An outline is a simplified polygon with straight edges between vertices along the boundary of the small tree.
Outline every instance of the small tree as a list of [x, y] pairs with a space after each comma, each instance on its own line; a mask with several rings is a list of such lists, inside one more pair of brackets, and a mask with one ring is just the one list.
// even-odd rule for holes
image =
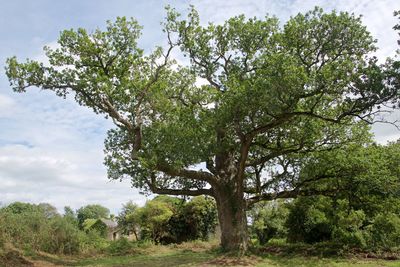
[[165, 237], [169, 234], [167, 224], [173, 214], [173, 211], [171, 206], [164, 202], [155, 200], [150, 200], [152, 201], [147, 201], [144, 207], [140, 208], [137, 215], [140, 222], [141, 228], [141, 234], [143, 238], [151, 238], [154, 242], [159, 243], [161, 239]]
[[110, 213], [109, 209], [98, 204], [92, 204], [94, 205], [89, 205], [82, 207], [76, 211], [77, 215], [78, 223], [80, 229], [84, 229], [84, 222], [88, 219], [95, 219], [108, 218], [108, 217]]
[[[168, 44], [166, 50], [158, 48], [146, 55], [137, 45], [141, 27], [132, 19], [118, 18], [114, 23], [108, 22], [106, 30], [89, 33], [84, 29], [62, 31], [59, 41], [60, 49], [45, 48], [51, 66], [30, 60], [21, 64], [14, 58], [8, 59], [6, 69], [11, 85], [16, 92], [24, 92], [30, 85], [53, 91], [61, 98], [72, 92], [77, 102], [111, 118], [117, 127], [109, 131], [105, 143], [106, 163], [110, 179], [130, 178], [135, 187], [161, 194], [194, 196], [207, 195], [215, 198], [221, 230], [221, 243], [224, 249], [231, 250], [235, 249], [246, 250], [248, 238], [246, 220], [246, 209], [258, 201], [327, 193], [316, 190], [304, 190], [298, 180], [298, 170], [290, 167], [286, 160], [288, 155], [332, 148], [360, 137], [356, 129], [365, 122], [372, 123], [381, 105], [396, 105], [399, 95], [399, 63], [391, 59], [381, 66], [370, 54], [376, 50], [375, 41], [363, 25], [360, 18], [345, 12], [324, 14], [320, 8], [292, 17], [281, 28], [276, 17], [257, 18], [233, 17], [221, 25], [209, 24], [202, 26], [196, 10], [191, 9], [186, 20], [182, 20], [177, 12], [169, 8], [164, 26]], [[177, 66], [170, 53], [177, 46], [190, 61], [190, 66]], [[195, 170], [191, 167], [202, 162], [207, 169]], [[200, 77], [207, 84], [197, 85]]]
[[285, 225], [289, 212], [288, 208], [288, 204], [283, 201], [273, 201], [271, 202], [265, 202], [257, 203], [249, 212], [251, 220], [250, 232], [256, 236], [260, 245], [266, 244], [270, 239], [275, 238], [285, 238], [287, 235], [287, 228]]
[[180, 242], [199, 239], [206, 240], [214, 233], [217, 225], [217, 212], [215, 202], [214, 200], [208, 197], [198, 196], [187, 202], [183, 202], [178, 205], [174, 214], [169, 221], [168, 224], [171, 241], [179, 243]]
[[139, 219], [137, 213], [139, 208], [136, 204], [131, 201], [130, 201], [125, 204], [124, 204], [122, 209], [118, 216], [117, 215], [118, 226], [122, 228], [124, 233], [125, 234], [129, 234], [133, 233], [137, 241], [139, 238], [138, 232], [139, 226]]

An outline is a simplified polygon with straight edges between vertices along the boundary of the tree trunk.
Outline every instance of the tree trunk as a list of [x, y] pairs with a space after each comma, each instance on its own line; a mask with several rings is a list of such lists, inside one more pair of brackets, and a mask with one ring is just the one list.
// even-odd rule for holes
[[218, 213], [219, 222], [221, 231], [221, 247], [226, 251], [237, 251], [241, 254], [247, 251], [248, 247], [248, 240], [247, 223], [245, 202], [243, 196], [235, 194], [233, 190], [228, 190], [232, 188], [225, 188], [222, 190], [216, 190], [215, 195]]

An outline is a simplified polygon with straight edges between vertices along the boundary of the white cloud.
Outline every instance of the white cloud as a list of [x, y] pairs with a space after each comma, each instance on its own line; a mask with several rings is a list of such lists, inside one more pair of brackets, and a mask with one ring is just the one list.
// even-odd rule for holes
[[[9, 145], [0, 147], [0, 184], [3, 184], [0, 188], [1, 202], [6, 203], [18, 200], [37, 203], [46, 202], [53, 204], [61, 211], [64, 206], [68, 205], [76, 209], [83, 205], [90, 204], [99, 203], [109, 208], [115, 213], [128, 199], [132, 199], [139, 204], [143, 204], [145, 200], [137, 191], [130, 188], [129, 181], [119, 182], [109, 182], [106, 177], [104, 168], [99, 167], [100, 163], [95, 160], [91, 152], [79, 157], [80, 152], [75, 154], [75, 160], [68, 159], [62, 155], [58, 156], [54, 156], [52, 152], [44, 151], [39, 148], [30, 148], [20, 145]], [[83, 164], [92, 164], [98, 167], [93, 169], [82, 167]], [[93, 158], [90, 160], [81, 160], [85, 157]]]
[[0, 118], [10, 117], [13, 114], [15, 105], [15, 101], [10, 97], [6, 95], [0, 94]]

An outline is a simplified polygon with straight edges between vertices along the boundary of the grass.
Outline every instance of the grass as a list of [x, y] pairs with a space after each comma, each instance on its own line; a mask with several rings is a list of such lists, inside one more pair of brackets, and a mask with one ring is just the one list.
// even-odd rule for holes
[[36, 264], [35, 266], [90, 266], [94, 267], [109, 266], [119, 267], [128, 266], [152, 267], [171, 266], [177, 266], [181, 267], [190, 266], [206, 267], [221, 266], [254, 266], [258, 267], [277, 266], [289, 266], [298, 267], [305, 266], [316, 267], [320, 266], [327, 267], [339, 267], [356, 266], [369, 267], [386, 266], [391, 267], [400, 266], [400, 260], [390, 260], [361, 258], [361, 255], [350, 257], [340, 257], [336, 255], [332, 255], [329, 246], [325, 249], [299, 244], [292, 246], [280, 246], [276, 244], [272, 246], [257, 250], [247, 256], [241, 258], [221, 253], [216, 244], [201, 242], [191, 242], [178, 245], [158, 246], [154, 245], [136, 248], [128, 255], [116, 256], [111, 256], [106, 254], [93, 256], [90, 255], [77, 257], [56, 256], [48, 254], [40, 253], [25, 257], [30, 261]]
[[90, 259], [82, 260], [77, 262], [72, 266], [150, 266], [154, 267], [171, 266], [197, 266], [210, 260], [213, 259], [213, 255], [210, 253], [186, 251], [176, 251], [178, 252], [170, 251], [172, 252], [149, 255], [129, 256], [120, 256], [108, 257], [96, 259]]
[[295, 256], [287, 256], [265, 255], [264, 257], [252, 256], [248, 256], [240, 259], [230, 256], [224, 256], [214, 252], [205, 251], [199, 252], [177, 250], [163, 253], [147, 255], [125, 256], [107, 256], [96, 258], [82, 259], [74, 261], [58, 261], [57, 263], [53, 261], [56, 265], [71, 266], [132, 266], [154, 267], [169, 266], [201, 266], [205, 267], [222, 266], [254, 266], [258, 267], [277, 266], [288, 266], [298, 267], [305, 266], [316, 267], [320, 266], [327, 267], [337, 267], [358, 266], [369, 267], [386, 266], [390, 267], [400, 266], [400, 261], [394, 261], [370, 259], [364, 259], [326, 258]]
[[302, 266], [317, 267], [319, 266], [324, 267], [347, 267], [354, 266], [371, 267], [386, 266], [391, 267], [400, 266], [400, 261], [396, 261], [380, 260], [349, 258], [350, 259], [342, 258], [326, 258], [310, 257], [296, 256], [292, 257], [280, 256], [275, 256], [267, 255], [261, 262], [254, 266], [258, 267], [271, 266], [304, 267]]

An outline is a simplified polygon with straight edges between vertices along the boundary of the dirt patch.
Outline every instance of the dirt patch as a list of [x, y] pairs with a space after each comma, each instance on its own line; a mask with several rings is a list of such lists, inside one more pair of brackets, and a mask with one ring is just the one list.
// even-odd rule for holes
[[6, 252], [5, 254], [0, 256], [0, 266], [9, 267], [25, 267], [34, 266], [34, 264], [23, 257], [20, 253], [20, 252], [13, 250]]

